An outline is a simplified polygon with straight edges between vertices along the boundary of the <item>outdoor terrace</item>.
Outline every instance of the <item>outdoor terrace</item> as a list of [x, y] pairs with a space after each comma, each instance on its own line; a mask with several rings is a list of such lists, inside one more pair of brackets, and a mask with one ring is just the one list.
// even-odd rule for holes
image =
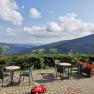
[[[46, 93], [44, 94], [94, 94], [94, 77], [88, 78], [84, 78], [76, 79], [78, 78], [74, 79], [76, 78], [72, 79], [74, 78], [68, 79], [60, 79], [59, 77], [56, 79], [54, 79], [54, 69], [46, 69], [44, 70], [33, 70], [34, 83], [35, 82], [42, 83], [46, 85], [47, 89]], [[14, 82], [15, 81], [14, 85], [9, 85], [9, 81], [5, 79], [4, 86], [2, 87], [0, 87], [0, 94], [30, 94], [30, 91], [33, 85], [33, 83], [32, 81], [30, 86], [29, 87], [28, 78], [28, 77], [24, 79], [24, 81], [22, 80], [20, 84], [18, 83], [19, 77], [19, 71], [15, 72]], [[1, 86], [1, 82], [0, 84]]]

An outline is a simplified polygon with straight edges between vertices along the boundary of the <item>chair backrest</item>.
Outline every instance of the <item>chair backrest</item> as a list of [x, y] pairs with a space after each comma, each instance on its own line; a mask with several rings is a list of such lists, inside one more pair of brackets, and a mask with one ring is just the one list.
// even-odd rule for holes
[[60, 61], [60, 60], [55, 60], [55, 65], [61, 62]]
[[33, 64], [30, 68], [32, 71], [34, 69], [34, 65]]
[[29, 70], [30, 74], [32, 74], [32, 70], [34, 69], [34, 65], [32, 65]]
[[60, 62], [60, 60], [56, 60], [54, 61], [55, 63], [55, 70], [57, 66]]
[[11, 66], [15, 65], [15, 62], [9, 61], [4, 64], [7, 66]]
[[3, 69], [0, 69], [0, 79], [3, 79]]
[[56, 66], [57, 70], [58, 73], [63, 73], [64, 69], [62, 66], [58, 65]]

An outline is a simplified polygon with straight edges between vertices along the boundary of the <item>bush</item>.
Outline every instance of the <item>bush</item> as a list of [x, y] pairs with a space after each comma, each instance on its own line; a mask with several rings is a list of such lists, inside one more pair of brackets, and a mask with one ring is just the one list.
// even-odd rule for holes
[[[36, 69], [45, 68], [54, 67], [55, 65], [54, 60], [57, 59], [61, 60], [61, 62], [67, 62], [71, 63], [72, 59], [68, 54], [58, 54], [54, 53], [56, 54], [43, 54], [42, 57], [31, 55], [33, 54], [22, 55], [18, 55], [8, 56], [0, 55], [0, 64], [3, 64], [7, 61], [11, 60], [17, 64], [15, 65], [17, 65], [21, 66], [22, 70], [24, 67], [32, 66], [30, 65], [34, 64], [34, 68]], [[80, 55], [81, 58], [79, 59], [82, 60], [89, 62], [89, 61], [92, 62], [92, 61], [94, 59], [90, 60], [91, 58], [90, 59], [91, 55]], [[94, 58], [94, 56], [91, 57], [93, 58]]]

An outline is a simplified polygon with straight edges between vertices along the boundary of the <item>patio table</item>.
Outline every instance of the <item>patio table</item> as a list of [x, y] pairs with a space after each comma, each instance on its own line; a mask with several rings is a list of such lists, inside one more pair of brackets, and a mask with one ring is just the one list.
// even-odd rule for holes
[[13, 82], [14, 71], [18, 70], [19, 68], [20, 70], [20, 66], [7, 66], [5, 69], [11, 72], [11, 85]]
[[61, 63], [57, 64], [60, 65], [64, 67], [70, 67], [72, 65], [69, 63]]
[[[69, 63], [59, 63], [58, 65], [62, 66], [63, 69], [64, 67], [64, 71], [65, 73], [65, 68], [68, 68], [68, 79], [69, 77], [69, 70], [71, 66], [71, 64]], [[63, 74], [64, 74], [64, 73], [63, 72]]]

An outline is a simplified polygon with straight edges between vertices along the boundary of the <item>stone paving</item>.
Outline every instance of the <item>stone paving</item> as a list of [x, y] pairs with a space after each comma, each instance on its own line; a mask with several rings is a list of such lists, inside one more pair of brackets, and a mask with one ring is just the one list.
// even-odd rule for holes
[[[47, 89], [46, 93], [44, 94], [94, 94], [94, 77], [88, 78], [74, 79], [70, 78], [72, 79], [63, 79], [61, 80], [60, 78], [54, 79], [54, 69], [47, 69], [43, 70], [34, 70], [33, 73], [34, 78], [34, 82], [31, 82], [31, 84], [29, 87], [29, 80], [27, 76], [24, 80], [23, 82], [23, 78], [20, 84], [18, 83], [19, 77], [19, 71], [15, 73], [15, 75], [14, 79], [15, 83], [13, 85], [9, 85], [9, 82], [10, 80], [5, 79], [4, 84], [4, 86], [2, 87], [0, 87], [0, 94], [30, 94], [30, 91], [32, 87], [34, 84], [35, 83], [42, 83], [46, 85]], [[0, 85], [1, 86], [1, 82]]]

